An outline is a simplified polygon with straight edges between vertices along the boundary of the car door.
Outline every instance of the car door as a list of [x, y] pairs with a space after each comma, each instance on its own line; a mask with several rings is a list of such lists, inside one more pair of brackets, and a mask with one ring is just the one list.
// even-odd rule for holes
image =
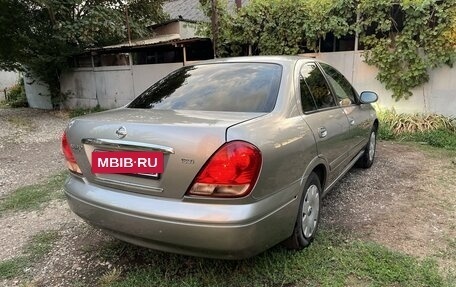
[[327, 64], [323, 63], [319, 63], [325, 73], [327, 79], [336, 98], [337, 104], [342, 108], [348, 119], [350, 127], [350, 146], [349, 157], [351, 158], [355, 157], [358, 153], [366, 144], [371, 128], [370, 114], [371, 112], [369, 105], [360, 104], [356, 91], [344, 76], [334, 68]]
[[304, 63], [300, 69], [300, 81], [301, 104], [305, 120], [313, 132], [317, 145], [318, 154], [327, 161], [329, 168], [328, 181], [331, 183], [342, 171], [345, 166], [348, 154], [350, 144], [349, 139], [349, 124], [346, 115], [341, 107], [337, 104], [322, 72], [315, 62]]

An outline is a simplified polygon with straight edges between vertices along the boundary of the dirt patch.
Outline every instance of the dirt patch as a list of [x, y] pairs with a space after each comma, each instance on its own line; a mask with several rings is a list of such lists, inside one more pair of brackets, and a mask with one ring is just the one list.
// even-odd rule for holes
[[[429, 256], [435, 257], [444, 266], [454, 271], [456, 259], [456, 175], [455, 154], [449, 155], [443, 152], [429, 152], [415, 146], [379, 141], [376, 161], [371, 169], [352, 169], [323, 201], [322, 228], [336, 229], [350, 237], [376, 241], [393, 249], [420, 257]], [[29, 270], [30, 278], [22, 282], [16, 279], [0, 281], [0, 286], [13, 286], [32, 281], [34, 286], [93, 286], [103, 274], [113, 272], [114, 264], [98, 254], [103, 247], [117, 241], [94, 229], [72, 214], [65, 202], [56, 200], [39, 211], [15, 213], [0, 217], [0, 261], [18, 255], [26, 239], [43, 230], [59, 230], [60, 238], [53, 249], [44, 260]], [[68, 120], [63, 116], [30, 109], [0, 109], [0, 142], [0, 196], [8, 193], [21, 186], [34, 183], [63, 169], [63, 161], [60, 152], [60, 136]], [[122, 262], [123, 266], [128, 268], [128, 262]]]
[[99, 279], [102, 275], [113, 269], [113, 265], [108, 261], [101, 258], [99, 252], [102, 246], [106, 245], [115, 240], [100, 231], [96, 230], [82, 222], [60, 230], [61, 239], [56, 243], [55, 247], [48, 256], [47, 260], [34, 267], [31, 273], [34, 274], [33, 279], [34, 286], [38, 287], [53, 286], [96, 286]]
[[41, 210], [25, 212], [18, 212], [9, 214], [0, 218], [1, 225], [0, 230], [0, 246], [2, 246], [0, 253], [0, 261], [6, 260], [18, 256], [21, 252], [23, 247], [31, 236], [45, 230], [67, 229], [77, 225], [80, 220], [77, 216], [72, 213], [68, 207], [60, 200], [54, 200]]
[[379, 142], [377, 150], [376, 161], [370, 170], [354, 169], [346, 175], [331, 193], [324, 200], [323, 224], [332, 228], [345, 231], [355, 236], [375, 241], [396, 250], [420, 257], [436, 255], [446, 249], [452, 238], [456, 238], [456, 199], [454, 195], [456, 191], [456, 166], [452, 162], [453, 158], [444, 153], [436, 154], [431, 154], [416, 146], [399, 144], [388, 142]]
[[64, 169], [64, 164], [62, 156], [60, 154], [60, 137], [69, 120], [65, 113], [43, 111], [41, 110], [22, 108], [24, 109], [0, 109], [0, 155], [0, 198], [6, 194], [22, 186], [33, 184], [46, 177]]

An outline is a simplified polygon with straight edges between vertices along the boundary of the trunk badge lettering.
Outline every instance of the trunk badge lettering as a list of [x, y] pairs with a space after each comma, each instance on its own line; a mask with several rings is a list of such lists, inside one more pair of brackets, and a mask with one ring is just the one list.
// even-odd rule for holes
[[125, 127], [123, 126], [119, 127], [116, 131], [116, 133], [119, 139], [120, 139], [124, 138], [127, 134], [127, 131]]
[[190, 159], [188, 159], [182, 158], [181, 160], [182, 164], [194, 164], [194, 160]]

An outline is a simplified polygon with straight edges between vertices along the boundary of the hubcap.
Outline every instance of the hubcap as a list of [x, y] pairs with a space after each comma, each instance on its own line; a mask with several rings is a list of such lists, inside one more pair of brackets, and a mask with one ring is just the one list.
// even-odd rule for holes
[[375, 132], [372, 132], [370, 137], [369, 150], [369, 160], [372, 161], [374, 157], [375, 153], [376, 141], [376, 137]]
[[315, 231], [319, 214], [319, 196], [318, 189], [316, 185], [311, 185], [307, 190], [304, 199], [302, 211], [302, 227], [303, 233], [306, 238], [310, 238]]

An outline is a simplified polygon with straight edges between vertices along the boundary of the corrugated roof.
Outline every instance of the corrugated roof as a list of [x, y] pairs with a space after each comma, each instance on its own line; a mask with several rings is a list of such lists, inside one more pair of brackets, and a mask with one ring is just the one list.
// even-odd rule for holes
[[175, 44], [198, 41], [205, 40], [208, 38], [199, 37], [181, 38], [179, 34], [170, 34], [166, 35], [160, 35], [153, 38], [137, 40], [133, 41], [131, 43], [123, 43], [114, 45], [95, 48], [88, 49], [91, 51], [116, 51], [129, 50], [133, 48], [138, 48], [156, 46], [161, 45]]
[[131, 47], [144, 46], [148, 46], [166, 42], [169, 42], [175, 40], [180, 40], [180, 35], [178, 34], [170, 34], [166, 35], [161, 35], [151, 38], [147, 39], [135, 40], [130, 43], [124, 43], [108, 46], [102, 47], [102, 49], [107, 49], [107, 50], [124, 48]]
[[200, 8], [200, 4], [198, 0], [171, 0], [163, 3], [163, 10], [169, 15], [171, 19], [179, 19], [181, 18], [186, 20], [199, 21], [208, 21], [208, 18], [204, 14]]
[[[201, 5], [199, 0], [168, 0], [163, 5], [163, 10], [169, 15], [171, 19], [182, 19], [202, 22], [209, 21], [209, 18], [205, 16], [201, 9]], [[235, 0], [228, 0], [228, 8], [234, 11], [235, 7]], [[248, 4], [249, 0], [242, 0], [242, 4], [243, 6]]]

